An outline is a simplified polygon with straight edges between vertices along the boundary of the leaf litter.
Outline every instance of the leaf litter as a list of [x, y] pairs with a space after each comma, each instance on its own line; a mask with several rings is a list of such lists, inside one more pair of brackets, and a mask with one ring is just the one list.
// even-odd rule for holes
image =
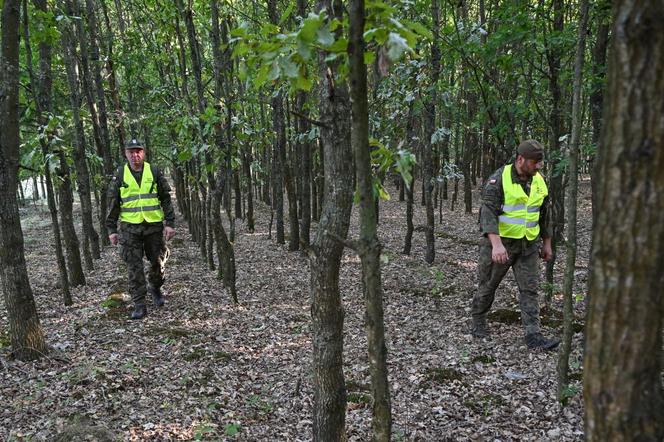
[[[75, 305], [66, 308], [61, 302], [57, 271], [50, 242], [38, 240], [51, 234], [41, 224], [28, 222], [49, 217], [44, 205], [22, 210], [28, 268], [41, 322], [53, 351], [39, 361], [26, 363], [10, 358], [4, 300], [0, 300], [0, 396], [4, 405], [0, 411], [0, 440], [311, 440], [313, 402], [308, 258], [301, 252], [292, 252], [268, 239], [269, 208], [257, 202], [256, 232], [250, 234], [239, 221], [235, 245], [239, 304], [234, 306], [214, 271], [210, 271], [181, 221], [166, 270], [166, 307], [156, 310], [148, 299], [148, 317], [140, 322], [127, 320], [131, 308], [124, 267], [114, 247], [105, 247], [93, 271], [87, 271], [87, 286], [72, 289]], [[575, 332], [571, 362], [573, 394], [564, 408], [556, 400], [556, 353], [532, 352], [525, 347], [519, 322], [490, 319], [491, 339], [474, 341], [467, 331], [475, 278], [478, 237], [477, 215], [449, 210], [449, 201], [443, 201], [443, 221], [436, 224], [436, 259], [431, 267], [424, 262], [425, 239], [421, 228], [415, 231], [411, 256], [401, 255], [405, 230], [405, 202], [381, 201], [379, 235], [383, 248], [382, 269], [394, 440], [425, 441], [450, 440], [583, 440], [581, 384], [582, 331]], [[348, 393], [346, 429], [349, 441], [370, 440], [371, 400], [359, 259], [351, 250], [344, 251], [340, 284], [345, 309], [344, 370]], [[575, 293], [585, 291], [590, 233], [589, 182], [582, 180], [579, 207], [580, 235]], [[518, 316], [517, 288], [513, 277], [507, 276], [499, 289], [492, 310]], [[561, 334], [559, 321], [542, 322], [547, 335]], [[415, 198], [415, 226], [425, 225], [424, 210]], [[350, 235], [357, 237], [357, 212], [354, 208]], [[583, 318], [583, 300], [577, 303], [577, 318]], [[552, 307], [560, 311], [561, 301], [556, 295]], [[562, 248], [557, 262], [565, 263]], [[559, 263], [556, 278], [562, 279]]]

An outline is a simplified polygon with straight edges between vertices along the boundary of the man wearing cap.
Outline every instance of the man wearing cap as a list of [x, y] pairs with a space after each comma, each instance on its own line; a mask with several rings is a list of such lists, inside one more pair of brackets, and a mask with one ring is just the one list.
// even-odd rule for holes
[[543, 167], [544, 148], [537, 140], [525, 140], [518, 146], [516, 159], [513, 164], [505, 165], [492, 174], [484, 186], [480, 211], [480, 228], [483, 235], [480, 245], [478, 268], [479, 284], [472, 302], [472, 335], [476, 338], [488, 337], [486, 318], [495, 297], [495, 291], [511, 266], [518, 285], [522, 324], [525, 330], [525, 342], [529, 348], [551, 350], [557, 347], [560, 339], [547, 339], [540, 333], [539, 314], [539, 304], [537, 290], [539, 275], [538, 254], [545, 262], [552, 257], [548, 189], [539, 171]]
[[[110, 242], [114, 245], [120, 244], [120, 253], [127, 266], [129, 275], [129, 290], [134, 306], [130, 319], [142, 319], [147, 313], [145, 298], [148, 290], [152, 296], [155, 306], [162, 307], [165, 302], [161, 289], [164, 279], [164, 268], [169, 252], [165, 243], [175, 235], [174, 223], [175, 217], [170, 195], [170, 187], [160, 170], [144, 161], [145, 157], [144, 146], [140, 141], [133, 139], [125, 147], [125, 155], [128, 161], [113, 178], [108, 190], [109, 212], [106, 221]], [[144, 254], [150, 263], [147, 288], [143, 260]], [[117, 224], [118, 216], [120, 220], [120, 232], [118, 235]]]

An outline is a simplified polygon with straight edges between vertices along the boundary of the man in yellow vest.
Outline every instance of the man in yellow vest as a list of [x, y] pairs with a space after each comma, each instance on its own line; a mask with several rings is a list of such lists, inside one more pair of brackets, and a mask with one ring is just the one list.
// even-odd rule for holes
[[508, 270], [512, 268], [518, 286], [522, 325], [525, 331], [525, 341], [528, 348], [549, 350], [556, 349], [560, 339], [547, 339], [541, 334], [539, 320], [539, 304], [537, 290], [539, 278], [538, 252], [540, 257], [547, 262], [552, 256], [547, 187], [539, 171], [543, 167], [544, 148], [537, 140], [526, 140], [519, 144], [515, 162], [502, 167], [489, 177], [483, 190], [480, 214], [480, 228], [483, 234], [480, 247], [478, 266], [478, 289], [472, 300], [472, 335], [477, 338], [488, 337], [486, 317], [494, 300], [496, 290]]
[[[125, 147], [125, 155], [128, 161], [113, 178], [108, 190], [109, 211], [106, 221], [110, 242], [114, 245], [120, 244], [120, 253], [127, 266], [129, 275], [129, 290], [134, 306], [130, 319], [142, 319], [148, 313], [145, 302], [146, 292], [151, 293], [155, 306], [162, 307], [165, 302], [161, 289], [164, 279], [164, 268], [169, 252], [165, 243], [175, 235], [174, 223], [175, 217], [170, 195], [170, 186], [160, 170], [146, 162], [143, 144], [134, 138]], [[147, 287], [143, 261], [144, 254], [150, 263]], [[120, 232], [118, 235], [117, 224], [118, 216], [120, 220]]]

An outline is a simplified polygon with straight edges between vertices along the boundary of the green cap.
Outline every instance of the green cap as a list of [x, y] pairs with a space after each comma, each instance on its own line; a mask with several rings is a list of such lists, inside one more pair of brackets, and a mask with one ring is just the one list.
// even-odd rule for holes
[[536, 160], [538, 161], [544, 159], [544, 147], [537, 141], [533, 139], [529, 140], [522, 141], [519, 145], [517, 149], [517, 154], [522, 156], [527, 159]]
[[142, 142], [136, 139], [132, 139], [127, 143], [125, 145], [125, 150], [132, 149], [144, 149], [144, 146]]

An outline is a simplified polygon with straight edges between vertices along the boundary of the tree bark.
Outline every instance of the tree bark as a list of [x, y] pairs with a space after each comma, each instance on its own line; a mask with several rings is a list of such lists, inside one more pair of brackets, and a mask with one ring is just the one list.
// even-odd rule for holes
[[0, 139], [0, 265], [4, 298], [9, 328], [9, 334], [13, 353], [19, 360], [30, 360], [38, 358], [47, 352], [47, 346], [37, 312], [28, 276], [24, 252], [24, 241], [20, 222], [16, 191], [18, 184], [19, 146], [19, 20], [20, 2], [16, 0], [5, 0], [2, 9], [1, 28], [2, 36], [0, 58], [0, 127], [2, 135]]
[[573, 309], [573, 294], [577, 246], [577, 211], [579, 143], [582, 125], [582, 106], [581, 102], [582, 84], [582, 71], [584, 63], [585, 42], [588, 20], [589, 0], [583, 0], [581, 4], [581, 16], [579, 20], [577, 47], [574, 69], [573, 104], [572, 109], [572, 132], [568, 159], [569, 183], [567, 189], [566, 202], [567, 206], [565, 210], [567, 218], [566, 263], [563, 290], [563, 334], [557, 365], [558, 385], [557, 394], [559, 402], [565, 402], [567, 398], [569, 362], [573, 332], [572, 328], [574, 316]]
[[357, 244], [362, 266], [362, 281], [366, 312], [366, 329], [373, 402], [372, 439], [376, 441], [389, 441], [391, 434], [391, 414], [387, 364], [387, 350], [385, 339], [382, 284], [381, 279], [380, 256], [382, 247], [377, 236], [377, 218], [371, 166], [369, 140], [369, 124], [367, 90], [367, 72], [364, 60], [365, 44], [363, 37], [365, 20], [365, 11], [364, 0], [351, 0], [349, 7], [349, 58], [352, 113], [351, 142], [354, 153], [360, 212], [360, 237]]
[[[44, 133], [48, 124], [48, 118], [47, 113], [52, 113], [51, 89], [52, 85], [51, 65], [52, 61], [51, 45], [44, 41], [40, 42], [38, 46], [39, 56], [39, 75], [38, 79], [33, 75], [31, 50], [27, 18], [27, 0], [24, 0], [24, 13], [26, 17], [24, 25], [26, 58], [30, 61], [26, 64], [30, 73], [31, 87], [35, 97], [36, 111], [36, 119], [41, 132], [40, 143], [43, 156], [46, 161], [44, 169], [46, 192], [42, 192], [46, 197], [52, 224], [55, 254], [59, 273], [64, 305], [68, 306], [73, 304], [69, 286], [69, 282], [61, 238], [57, 206], [55, 200], [49, 158], [50, 150], [49, 146], [53, 136], [49, 133]], [[47, 0], [33, 0], [34, 7], [43, 13], [47, 12]]]
[[590, 286], [591, 301], [587, 327], [584, 366], [585, 429], [587, 441], [625, 440], [664, 441], [664, 394], [662, 386], [662, 331], [664, 312], [662, 289], [664, 285], [664, 225], [661, 221], [664, 205], [664, 114], [662, 107], [664, 87], [664, 1], [616, 0], [614, 6], [613, 46], [609, 62], [608, 81], [601, 146], [598, 157], [598, 200], [597, 221], [593, 234], [593, 250]]
[[[352, 187], [353, 175], [350, 138], [350, 104], [347, 86], [338, 76], [339, 61], [325, 62], [325, 53], [320, 50], [318, 56], [321, 82], [319, 115], [325, 126], [321, 127], [320, 137], [325, 163], [324, 171], [325, 175], [324, 199], [321, 217], [310, 253], [314, 404], [313, 413], [313, 441], [341, 441], [345, 436], [346, 391], [343, 371], [343, 327], [344, 315], [339, 287], [339, 272], [344, 245], [337, 238], [346, 238], [349, 226], [353, 191]], [[343, 7], [341, 3], [328, 0], [319, 0], [317, 8], [327, 10], [331, 18], [343, 19]], [[339, 39], [341, 30], [337, 29], [334, 37]]]

